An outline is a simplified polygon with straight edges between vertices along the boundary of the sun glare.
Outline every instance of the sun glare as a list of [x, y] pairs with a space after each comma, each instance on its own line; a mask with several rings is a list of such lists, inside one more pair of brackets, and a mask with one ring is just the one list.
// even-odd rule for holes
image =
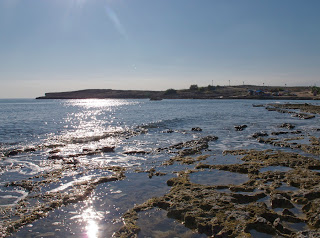
[[128, 100], [114, 99], [82, 99], [78, 100], [70, 100], [65, 102], [66, 105], [71, 104], [69, 105], [75, 106], [79, 106], [87, 109], [92, 108], [103, 108], [107, 109], [108, 108], [120, 106], [125, 105], [137, 104], [139, 102], [133, 102]]
[[96, 213], [92, 208], [89, 208], [85, 210], [82, 215], [83, 220], [85, 221], [87, 225], [86, 226], [86, 234], [88, 238], [96, 238], [98, 237], [98, 233], [99, 227], [97, 223], [97, 217], [99, 217]]
[[91, 221], [90, 219], [87, 223], [86, 229], [87, 235], [88, 238], [97, 238], [98, 236], [98, 226], [96, 222], [97, 221], [95, 221], [91, 219]]

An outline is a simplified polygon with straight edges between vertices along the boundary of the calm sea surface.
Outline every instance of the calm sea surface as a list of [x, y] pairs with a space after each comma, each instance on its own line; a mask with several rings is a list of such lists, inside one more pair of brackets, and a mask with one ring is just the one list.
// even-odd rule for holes
[[[186, 165], [160, 166], [173, 155], [165, 151], [154, 153], [158, 148], [164, 148], [177, 143], [195, 139], [209, 135], [218, 136], [218, 140], [209, 143], [207, 163], [242, 163], [238, 158], [222, 155], [223, 150], [238, 149], [266, 149], [274, 147], [259, 143], [251, 135], [256, 132], [264, 131], [269, 133], [278, 130], [281, 123], [291, 123], [306, 133], [320, 135], [314, 128], [320, 125], [319, 116], [311, 120], [303, 120], [292, 117], [288, 114], [267, 111], [264, 107], [253, 107], [253, 104], [261, 104], [272, 103], [277, 101], [239, 100], [164, 100], [160, 101], [138, 100], [63, 100], [1, 99], [0, 104], [0, 208], [13, 207], [25, 199], [32, 207], [36, 201], [31, 201], [29, 191], [20, 187], [5, 186], [9, 183], [34, 178], [38, 175], [61, 169], [63, 165], [58, 161], [49, 159], [55, 149], [55, 154], [65, 158], [86, 151], [93, 151], [106, 147], [115, 147], [114, 152], [77, 156], [77, 169], [63, 172], [57, 180], [46, 185], [38, 194], [44, 194], [53, 191], [67, 191], [76, 181], [84, 181], [102, 176], [111, 175], [111, 172], [87, 168], [91, 166], [120, 166], [126, 168], [124, 180], [99, 184], [89, 197], [83, 201], [54, 209], [44, 218], [25, 226], [12, 237], [109, 237], [122, 226], [121, 215], [136, 204], [142, 203], [153, 196], [162, 196], [170, 190], [165, 181], [177, 175], [173, 172], [195, 167]], [[177, 233], [177, 237], [203, 237], [192, 233], [181, 225], [162, 214], [164, 225], [161, 229], [173, 229], [177, 226], [182, 226]], [[167, 175], [149, 178], [147, 173], [136, 172], [155, 168]], [[236, 131], [234, 126], [244, 124], [249, 126], [242, 131]], [[129, 151], [139, 151], [152, 152], [148, 154], [125, 154]], [[295, 101], [294, 103], [306, 103], [320, 104], [314, 101]], [[202, 131], [191, 131], [192, 127], [200, 127]], [[142, 215], [141, 219], [146, 219], [150, 216]], [[7, 218], [0, 217], [0, 223]], [[12, 151], [19, 153], [8, 155]], [[223, 182], [223, 176], [218, 178]]]

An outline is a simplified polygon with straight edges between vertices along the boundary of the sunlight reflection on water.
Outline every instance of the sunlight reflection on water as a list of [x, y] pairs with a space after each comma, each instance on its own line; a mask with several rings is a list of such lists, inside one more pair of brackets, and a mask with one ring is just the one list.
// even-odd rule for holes
[[93, 141], [98, 141], [104, 138], [104, 137], [108, 137], [108, 133], [123, 131], [126, 129], [118, 125], [115, 121], [114, 111], [115, 109], [125, 105], [137, 104], [139, 102], [135, 102], [126, 100], [118, 100], [108, 99], [104, 100], [98, 99], [87, 99], [83, 100], [69, 100], [64, 103], [68, 107], [80, 107], [80, 110], [75, 112], [67, 113], [63, 123], [65, 124], [63, 132], [60, 136], [56, 139], [65, 143], [73, 142], [74, 143], [81, 143]]
[[90, 238], [94, 238], [98, 237], [98, 226], [96, 222], [93, 220], [91, 219], [86, 222], [88, 223], [86, 227], [87, 232], [87, 236]]
[[[279, 130], [278, 125], [285, 121], [295, 124], [298, 129], [309, 126], [306, 122], [281, 114], [272, 115], [266, 110], [252, 107], [252, 101], [209, 101], [165, 100], [155, 103], [145, 100], [89, 100], [47, 101], [42, 110], [38, 104], [30, 108], [31, 118], [35, 118], [25, 125], [26, 117], [21, 109], [16, 107], [14, 125], [7, 119], [6, 123], [1, 125], [4, 142], [0, 143], [0, 155], [14, 148], [20, 148], [20, 141], [27, 140], [21, 143], [22, 149], [35, 147], [35, 151], [28, 152], [24, 151], [1, 161], [2, 168], [7, 169], [1, 175], [0, 205], [14, 205], [25, 199], [29, 202], [34, 200], [33, 192], [29, 197], [27, 192], [23, 193], [3, 185], [38, 175], [50, 175], [50, 181], [41, 176], [30, 178], [36, 184], [46, 183], [40, 186], [39, 197], [48, 192], [68, 193], [77, 190], [75, 185], [83, 183], [85, 186], [94, 182], [95, 178], [113, 175], [113, 170], [108, 170], [109, 166], [126, 168], [124, 180], [99, 185], [93, 190], [94, 195], [77, 203], [75, 207], [69, 206], [57, 209], [46, 218], [33, 223], [34, 228], [27, 227], [21, 228], [16, 237], [29, 237], [31, 233], [52, 234], [51, 226], [42, 226], [41, 224], [56, 224], [55, 237], [68, 237], [62, 232], [69, 232], [71, 237], [109, 237], [120, 228], [122, 223], [121, 216], [126, 210], [155, 196], [162, 196], [169, 191], [166, 181], [178, 171], [193, 168], [194, 165], [184, 165], [176, 164], [164, 167], [162, 163], [174, 155], [168, 148], [173, 145], [210, 135], [219, 136], [218, 140], [209, 143], [209, 149], [204, 153], [212, 156], [205, 161], [211, 164], [226, 164], [243, 163], [239, 156], [222, 154], [222, 150], [239, 148], [260, 149], [266, 147], [251, 137], [254, 132], [265, 130], [269, 133]], [[190, 175], [192, 182], [208, 185], [219, 184], [240, 184], [248, 180], [247, 176], [229, 172], [209, 171], [205, 170]], [[156, 212], [154, 221], [147, 217], [144, 226], [146, 236], [152, 231], [169, 232], [174, 231], [176, 223], [171, 220], [163, 225], [162, 221], [167, 219], [165, 211], [163, 218], [159, 219]], [[152, 168], [167, 175], [150, 177], [147, 172]], [[248, 128], [240, 132], [234, 130], [234, 124], [247, 124]], [[7, 129], [4, 125], [12, 126], [12, 130], [8, 135], [14, 136], [14, 145], [8, 138]], [[314, 122], [307, 131], [318, 136], [320, 132], [312, 130], [319, 120]], [[190, 129], [197, 125], [202, 128], [203, 132], [195, 132]], [[111, 146], [115, 148], [113, 152], [103, 152], [103, 148]], [[292, 191], [292, 187], [282, 187], [277, 190]], [[127, 153], [127, 152], [141, 151], [146, 153]], [[158, 229], [157, 220], [163, 229]], [[30, 139], [28, 132], [35, 137]], [[182, 230], [183, 234], [190, 232]], [[167, 224], [173, 225], [168, 229]], [[170, 130], [172, 133], [163, 133]], [[9, 113], [11, 109], [4, 112]], [[66, 217], [61, 221], [62, 216]]]
[[103, 215], [96, 211], [95, 211], [93, 207], [90, 207], [83, 211], [81, 218], [86, 224], [85, 229], [86, 237], [91, 238], [95, 238], [99, 237], [99, 219], [100, 221], [103, 217]]
[[103, 108], [105, 109], [109, 107], [115, 107], [125, 105], [133, 105], [138, 103], [139, 102], [135, 102], [121, 99], [81, 99], [79, 100], [70, 100], [66, 102], [66, 105], [74, 106], [78, 106], [86, 108]]

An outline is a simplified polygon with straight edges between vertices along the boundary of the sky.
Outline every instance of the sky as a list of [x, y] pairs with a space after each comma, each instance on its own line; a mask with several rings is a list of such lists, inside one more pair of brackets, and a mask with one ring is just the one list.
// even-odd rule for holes
[[217, 85], [237, 85], [248, 84], [278, 86], [320, 86], [320, 0], [314, 0], [128, 0], [0, 0], [0, 98], [34, 98], [48, 92], [70, 91], [84, 89], [122, 89], [165, 90], [171, 88], [179, 89], [188, 88], [192, 83], [200, 86]]

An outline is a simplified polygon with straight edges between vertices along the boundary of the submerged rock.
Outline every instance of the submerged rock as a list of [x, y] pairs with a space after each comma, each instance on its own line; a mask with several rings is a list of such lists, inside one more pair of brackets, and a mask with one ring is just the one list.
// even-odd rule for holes
[[278, 127], [282, 128], [293, 129], [296, 127], [292, 124], [290, 123], [284, 123]]
[[245, 129], [246, 127], [247, 129], [247, 125], [237, 125], [233, 127], [238, 131], [241, 131]]
[[252, 137], [255, 138], [268, 136], [268, 133], [264, 132], [257, 132], [253, 134]]
[[18, 155], [18, 154], [23, 152], [23, 150], [17, 149], [16, 150], [12, 150], [5, 154], [7, 155], [5, 156], [9, 156], [7, 157], [12, 156]]
[[207, 136], [196, 140], [192, 140], [185, 142], [181, 142], [171, 146], [167, 149], [172, 150], [177, 150], [176, 153], [178, 153], [180, 157], [187, 156], [197, 154], [201, 154], [201, 151], [208, 149], [210, 140], [211, 141], [214, 141], [218, 139], [218, 137], [214, 136]]
[[294, 205], [286, 198], [279, 194], [274, 194], [271, 198], [271, 204], [272, 208], [294, 208]]
[[130, 155], [143, 154], [141, 155], [145, 154], [149, 154], [150, 152], [139, 150], [134, 150], [132, 151], [127, 151], [122, 153], [125, 154]]
[[101, 152], [106, 153], [110, 152], [114, 152], [115, 148], [114, 146], [110, 147], [103, 147], [101, 150]]
[[309, 231], [300, 231], [295, 234], [295, 237], [298, 238], [320, 238], [320, 230], [311, 230]]

